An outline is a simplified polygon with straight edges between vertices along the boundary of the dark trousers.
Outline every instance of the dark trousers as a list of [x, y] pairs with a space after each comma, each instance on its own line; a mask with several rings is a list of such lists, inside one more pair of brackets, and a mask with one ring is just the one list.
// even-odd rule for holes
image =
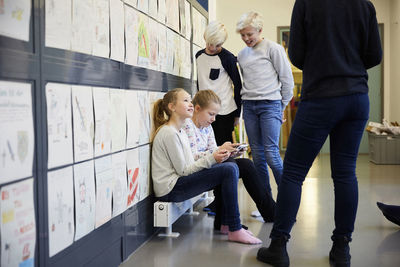
[[159, 198], [160, 201], [171, 202], [181, 202], [196, 196], [202, 193], [210, 190], [220, 185], [222, 205], [224, 211], [222, 214], [221, 220], [223, 224], [228, 225], [230, 231], [235, 231], [241, 229], [240, 215], [238, 205], [237, 191], [239, 171], [237, 165], [230, 162], [215, 164], [211, 168], [202, 170], [187, 176], [180, 177], [170, 193]]
[[332, 235], [351, 237], [354, 227], [358, 203], [358, 185], [355, 170], [359, 146], [369, 114], [369, 100], [367, 94], [354, 94], [352, 95], [320, 99], [307, 100], [300, 103], [292, 128], [284, 160], [284, 168], [281, 182], [278, 189], [277, 205], [274, 225], [270, 237], [273, 239], [285, 235], [290, 238], [290, 232], [296, 218], [300, 202], [302, 184], [315, 158], [329, 135], [330, 139], [330, 156], [331, 170], [334, 187], [335, 205], [334, 217], [335, 221], [335, 228]]
[[[275, 202], [267, 189], [266, 183], [258, 177], [257, 171], [254, 164], [251, 160], [244, 158], [239, 158], [235, 159], [231, 158], [227, 160], [227, 161], [237, 165], [239, 169], [239, 178], [242, 178], [244, 186], [251, 197], [255, 203], [258, 209], [265, 221], [272, 221], [274, 217], [275, 209]], [[216, 207], [216, 215], [214, 223], [215, 228], [219, 228], [221, 224], [221, 214], [223, 214], [223, 206], [221, 202], [222, 197], [221, 194], [221, 188], [218, 186], [214, 191]]]
[[233, 142], [232, 136], [232, 132], [234, 128], [234, 118], [235, 120], [234, 112], [231, 113], [226, 115], [217, 115], [215, 120], [212, 124], [213, 129], [217, 145], [220, 146], [224, 143], [230, 141], [228, 142]]

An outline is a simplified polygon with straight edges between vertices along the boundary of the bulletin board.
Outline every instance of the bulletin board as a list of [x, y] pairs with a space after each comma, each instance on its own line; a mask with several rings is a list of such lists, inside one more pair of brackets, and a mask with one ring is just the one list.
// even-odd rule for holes
[[[103, 0], [89, 1], [67, 0], [0, 0], [0, 112], [0, 126], [2, 133], [0, 138], [1, 242], [1, 266], [117, 266], [157, 231], [153, 226], [153, 204], [155, 200], [150, 181], [150, 164], [151, 104], [169, 90], [180, 86], [190, 92], [196, 83], [193, 54], [205, 45], [199, 33], [207, 24], [208, 13], [196, 0]], [[15, 236], [16, 225], [23, 225], [23, 234]]]

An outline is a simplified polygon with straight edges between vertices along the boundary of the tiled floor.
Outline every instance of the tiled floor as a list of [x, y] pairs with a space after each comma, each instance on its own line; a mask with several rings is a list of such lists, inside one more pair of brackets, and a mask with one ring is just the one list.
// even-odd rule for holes
[[[351, 245], [352, 267], [400, 267], [400, 228], [385, 219], [376, 206], [376, 201], [400, 205], [400, 165], [377, 165], [370, 163], [367, 155], [360, 155], [358, 162], [357, 172], [359, 183], [359, 205], [353, 241]], [[227, 237], [213, 231], [213, 218], [207, 216], [204, 212], [200, 212], [200, 216], [194, 217], [184, 215], [173, 226], [173, 230], [182, 233], [177, 239], [154, 237], [131, 255], [127, 261], [123, 263], [121, 267], [133, 266], [138, 267], [204, 267], [269, 266], [256, 260], [256, 254], [259, 246], [253, 246], [227, 242]], [[320, 155], [316, 160], [303, 186], [302, 200], [296, 223], [292, 232], [292, 237], [288, 245], [288, 249], [292, 266], [298, 267], [323, 266], [329, 266], [328, 255], [331, 245], [330, 236], [333, 229], [333, 186], [330, 177], [329, 155]], [[272, 224], [263, 222], [251, 217], [250, 214], [256, 207], [245, 191], [243, 185], [239, 185], [239, 198], [242, 223], [248, 225], [250, 230], [256, 235], [263, 240], [265, 246], [269, 244], [268, 236], [271, 230]], [[273, 189], [276, 197], [276, 188]]]

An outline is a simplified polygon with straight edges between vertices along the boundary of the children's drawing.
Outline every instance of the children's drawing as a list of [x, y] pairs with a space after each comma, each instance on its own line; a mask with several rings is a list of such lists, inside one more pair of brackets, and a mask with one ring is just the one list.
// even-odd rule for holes
[[190, 40], [191, 36], [191, 22], [190, 9], [190, 5], [188, 1], [185, 1], [185, 10], [186, 30], [185, 35], [186, 39]]
[[139, 116], [140, 120], [139, 129], [139, 145], [146, 144], [150, 142], [150, 117], [148, 93], [147, 91], [137, 91], [137, 97], [139, 104]]
[[116, 60], [120, 62], [124, 62], [125, 57], [124, 34], [124, 5], [122, 1], [118, 0], [110, 0], [109, 4], [110, 12], [110, 38], [111, 44], [110, 59]]
[[138, 10], [139, 10], [145, 13], [146, 14], [148, 14], [149, 10], [149, 0], [137, 0], [137, 6]]
[[177, 32], [179, 32], [179, 5], [178, 0], [170, 0], [166, 1], [166, 25], [172, 29]]
[[47, 184], [48, 193], [48, 225], [49, 247], [49, 256], [51, 257], [69, 246], [73, 243], [75, 230], [74, 223], [74, 214], [73, 171], [72, 166], [71, 166], [53, 171], [48, 172]]
[[167, 72], [168, 69], [167, 64], [167, 31], [165, 26], [160, 24], [158, 28], [157, 27], [158, 43], [158, 48], [159, 46], [158, 53], [158, 70], [162, 71], [163, 72]]
[[113, 194], [112, 198], [113, 208], [113, 217], [117, 216], [125, 211], [127, 207], [126, 203], [127, 195], [127, 158], [126, 151], [121, 152], [112, 155], [113, 182]]
[[153, 17], [155, 19], [159, 18], [158, 17], [158, 0], [148, 0], [149, 11], [148, 12], [149, 16]]
[[95, 24], [93, 8], [93, 2], [91, 1], [72, 0], [72, 18], [71, 49], [78, 52], [88, 54], [92, 54], [93, 46], [93, 38], [95, 35]]
[[69, 164], [73, 162], [72, 126], [71, 105], [71, 85], [52, 83], [46, 83], [47, 122], [48, 148], [48, 168], [50, 169], [59, 166]]
[[91, 13], [93, 13], [94, 27], [94, 36], [92, 52], [93, 55], [108, 58], [110, 49], [109, 44], [109, 0], [94, 0], [93, 3], [93, 9]]
[[126, 107], [125, 90], [119, 89], [111, 89], [110, 92], [111, 116], [111, 134], [112, 140], [111, 147], [111, 151], [114, 152], [126, 149]]
[[133, 8], [129, 6], [125, 6], [125, 48], [126, 52], [125, 63], [130, 65], [137, 66], [138, 64], [138, 53], [139, 47], [138, 43], [139, 39], [139, 13]]
[[149, 22], [149, 33], [150, 53], [150, 61], [149, 68], [156, 70], [158, 70], [158, 58], [159, 52], [158, 54], [159, 49], [158, 34], [158, 27], [161, 26], [159, 23], [154, 20], [150, 19]]
[[140, 137], [140, 125], [142, 124], [140, 114], [140, 110], [138, 96], [138, 91], [132, 90], [125, 90], [125, 97], [127, 105], [126, 104], [127, 127], [127, 143], [126, 147], [131, 148], [135, 147], [139, 145]]
[[158, 21], [163, 24], [165, 24], [166, 20], [166, 0], [158, 0]]
[[149, 63], [150, 51], [149, 39], [148, 34], [148, 28], [149, 20], [147, 16], [143, 14], [139, 13], [139, 22], [138, 43], [138, 65], [144, 67], [148, 66]]
[[74, 182], [76, 223], [75, 241], [90, 233], [94, 229], [95, 223], [95, 206], [96, 202], [94, 173], [94, 164], [93, 160], [80, 163], [73, 166], [74, 172]]
[[45, 0], [45, 45], [48, 47], [52, 47], [61, 49], [70, 50], [71, 48], [72, 20], [72, 0], [65, 0], [61, 1], [53, 0]]
[[93, 87], [93, 96], [95, 119], [95, 128], [94, 151], [95, 157], [107, 154], [111, 152], [111, 114], [110, 93], [110, 89], [102, 87]]
[[6, 36], [8, 37], [25, 41], [29, 41], [29, 31], [31, 12], [31, 0], [5, 0], [1, 1], [0, 16], [0, 35]]
[[149, 110], [151, 126], [150, 129], [150, 136], [153, 136], [155, 132], [156, 128], [155, 130], [153, 123], [153, 115], [154, 103], [159, 99], [163, 99], [165, 93], [161, 92], [150, 92], [148, 93], [149, 101]]
[[1, 216], [1, 266], [17, 267], [24, 266], [34, 267], [34, 262], [36, 239], [36, 228], [34, 204], [33, 191], [33, 178], [30, 178], [21, 182], [15, 183], [2, 187], [0, 192], [1, 200], [0, 204]]
[[137, 148], [127, 151], [127, 166], [128, 184], [127, 207], [127, 208], [131, 207], [139, 201], [139, 172], [140, 168], [139, 155], [139, 149]]
[[111, 219], [112, 211], [112, 198], [113, 178], [112, 161], [111, 156], [106, 156], [95, 160], [96, 192], [96, 198], [95, 227], [97, 228], [99, 227]]
[[72, 88], [72, 95], [73, 117], [74, 141], [74, 158], [75, 162], [77, 162], [93, 158], [94, 122], [93, 109], [93, 105], [92, 88], [87, 86], [77, 86], [73, 85]]
[[139, 186], [140, 192], [139, 201], [141, 201], [150, 195], [151, 190], [150, 183], [150, 145], [147, 145], [139, 147], [139, 160], [140, 164], [139, 171]]
[[34, 131], [32, 106], [31, 83], [26, 83], [0, 81], [0, 127], [1, 131], [0, 138], [0, 184], [23, 178], [32, 176], [33, 161], [34, 153]]

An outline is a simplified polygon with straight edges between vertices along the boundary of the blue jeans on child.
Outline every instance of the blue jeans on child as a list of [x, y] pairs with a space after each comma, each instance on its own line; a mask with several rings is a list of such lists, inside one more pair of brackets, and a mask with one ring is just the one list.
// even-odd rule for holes
[[279, 100], [243, 100], [243, 117], [245, 124], [246, 131], [251, 150], [252, 158], [257, 170], [259, 177], [265, 182], [270, 194], [272, 195], [268, 170], [268, 166], [271, 168], [277, 185], [279, 185], [282, 173], [282, 160], [279, 151], [279, 139], [282, 122], [282, 102]]
[[238, 199], [237, 194], [239, 171], [238, 167], [235, 163], [229, 162], [224, 163], [216, 164], [211, 167], [212, 168], [202, 170], [187, 176], [180, 177], [171, 192], [166, 195], [158, 198], [159, 200], [167, 202], [180, 202], [189, 199], [214, 188], [219, 185], [221, 185], [221, 190], [223, 210], [221, 221], [223, 225], [228, 225], [230, 231], [240, 230], [242, 228], [240, 220], [240, 215], [238, 205]]
[[345, 96], [307, 100], [301, 101], [292, 127], [287, 149], [284, 160], [284, 166], [282, 178], [278, 192], [275, 222], [270, 237], [274, 239], [284, 235], [290, 238], [290, 231], [295, 221], [300, 202], [302, 184], [315, 158], [329, 135], [330, 139], [330, 151], [331, 173], [334, 185], [335, 205], [335, 210], [334, 214], [335, 222], [334, 236], [346, 236], [350, 239], [354, 228], [358, 202], [358, 185], [355, 170], [359, 146], [369, 114], [369, 101], [368, 94], [354, 94]]

